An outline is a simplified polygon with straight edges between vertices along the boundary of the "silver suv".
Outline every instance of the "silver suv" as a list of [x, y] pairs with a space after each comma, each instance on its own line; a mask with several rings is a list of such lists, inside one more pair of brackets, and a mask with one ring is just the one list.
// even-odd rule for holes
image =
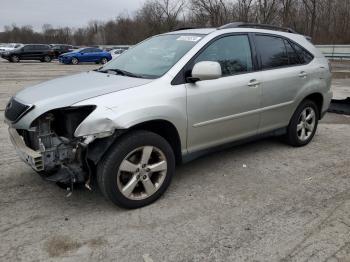
[[305, 37], [289, 29], [253, 24], [234, 23], [213, 29], [184, 29], [155, 36], [142, 42], [97, 70], [52, 80], [20, 91], [8, 103], [5, 113], [11, 139], [21, 158], [40, 174], [49, 180], [58, 182], [72, 189], [75, 183], [83, 183], [89, 188], [95, 178], [105, 197], [121, 207], [136, 208], [147, 205], [159, 198], [170, 184], [176, 165], [190, 160], [208, 151], [266, 135], [284, 135], [286, 141], [293, 146], [303, 146], [309, 143], [315, 134], [318, 122], [326, 112], [332, 96], [330, 67], [327, 60]]

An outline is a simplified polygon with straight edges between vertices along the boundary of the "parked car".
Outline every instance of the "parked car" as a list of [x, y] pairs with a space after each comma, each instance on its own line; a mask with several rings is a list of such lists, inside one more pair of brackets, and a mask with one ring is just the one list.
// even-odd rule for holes
[[59, 55], [70, 52], [74, 51], [74, 49], [72, 45], [60, 44], [52, 44], [50, 45], [54, 52], [55, 58], [58, 58], [59, 56]]
[[20, 60], [38, 60], [42, 62], [51, 62], [54, 56], [54, 52], [53, 51], [49, 45], [39, 44], [27, 44], [18, 48], [8, 51], [5, 52], [1, 54], [1, 57], [9, 61], [10, 62], [20, 62]]
[[84, 48], [80, 49], [67, 53], [63, 54], [58, 57], [59, 62], [66, 64], [73, 64], [75, 65], [80, 63], [81, 62], [92, 62], [104, 64], [111, 60], [112, 58], [111, 54], [98, 48], [92, 48], [88, 47], [90, 48]]
[[22, 44], [18, 43], [9, 43], [11, 44], [6, 44], [0, 45], [0, 55], [5, 52], [13, 50], [22, 46]]
[[110, 50], [109, 52], [112, 56], [112, 60], [113, 59], [119, 56], [124, 52], [127, 50], [124, 49], [112, 49], [114, 50]]
[[315, 134], [318, 122], [325, 114], [332, 98], [331, 85], [331, 74], [328, 61], [304, 36], [287, 29], [255, 24], [233, 23], [217, 28], [179, 30], [155, 36], [137, 45], [121, 56], [97, 70], [53, 80], [19, 91], [8, 103], [5, 113], [11, 139], [20, 156], [36, 171], [50, 180], [70, 185], [74, 183], [85, 183], [88, 187], [94, 176], [105, 197], [114, 203], [126, 208], [138, 208], [154, 202], [165, 192], [174, 174], [176, 165], [186, 162], [208, 152], [246, 141], [271, 135], [283, 135], [289, 144], [296, 147], [308, 145]]

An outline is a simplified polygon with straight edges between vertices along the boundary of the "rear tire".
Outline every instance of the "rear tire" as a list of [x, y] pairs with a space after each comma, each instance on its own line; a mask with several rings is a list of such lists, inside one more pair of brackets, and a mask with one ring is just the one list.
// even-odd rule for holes
[[102, 64], [106, 64], [108, 61], [108, 59], [104, 57], [104, 58], [101, 59], [100, 63]]
[[304, 100], [298, 107], [292, 117], [287, 129], [286, 140], [287, 143], [295, 147], [306, 146], [313, 138], [317, 128], [319, 116], [319, 111], [317, 105], [311, 100]]
[[152, 132], [139, 130], [141, 131], [134, 131], [121, 137], [107, 153], [97, 166], [97, 180], [99, 187], [106, 198], [115, 204], [121, 207], [131, 209], [142, 207], [152, 203], [160, 197], [165, 191], [170, 183], [175, 170], [175, 159], [173, 150], [167, 141], [162, 137]]

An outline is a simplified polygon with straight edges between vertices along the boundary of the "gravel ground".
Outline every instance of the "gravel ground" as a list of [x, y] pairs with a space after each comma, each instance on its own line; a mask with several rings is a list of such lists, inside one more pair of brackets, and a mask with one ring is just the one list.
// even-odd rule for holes
[[[98, 191], [76, 190], [70, 198], [65, 197], [66, 192], [55, 185], [43, 180], [18, 159], [8, 137], [2, 112], [0, 116], [0, 261], [170, 261], [350, 261], [350, 118], [342, 115], [328, 114], [321, 122], [313, 142], [304, 148], [292, 148], [273, 138], [259, 141], [212, 154], [179, 167], [171, 185], [165, 195], [154, 204], [138, 210], [122, 210], [105, 201]], [[19, 89], [55, 77], [96, 68], [96, 65], [65, 66], [54, 63], [29, 63], [11, 64], [0, 60], [0, 107], [2, 111], [8, 98]]]

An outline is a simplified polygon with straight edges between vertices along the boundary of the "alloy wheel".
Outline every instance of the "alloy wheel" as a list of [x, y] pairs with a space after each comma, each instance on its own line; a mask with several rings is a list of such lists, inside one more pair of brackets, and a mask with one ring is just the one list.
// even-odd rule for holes
[[17, 56], [12, 56], [11, 60], [16, 63], [19, 62], [19, 57]]
[[316, 118], [316, 114], [313, 108], [311, 107], [306, 107], [301, 113], [299, 117], [299, 119], [297, 127], [297, 135], [299, 140], [303, 142], [308, 140], [313, 133], [315, 128]]
[[144, 146], [136, 149], [131, 152], [124, 158], [119, 167], [117, 175], [117, 186], [121, 193], [127, 198], [131, 200], [140, 200], [145, 199], [153, 195], [161, 186], [164, 181], [167, 174], [167, 161], [164, 153], [159, 148], [152, 146]]

